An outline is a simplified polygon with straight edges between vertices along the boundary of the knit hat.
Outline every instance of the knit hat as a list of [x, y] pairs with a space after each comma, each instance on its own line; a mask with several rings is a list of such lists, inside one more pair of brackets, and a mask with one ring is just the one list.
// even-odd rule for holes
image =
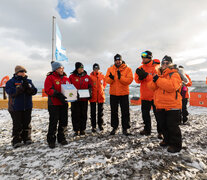
[[122, 56], [120, 54], [116, 54], [114, 57], [114, 61], [118, 60], [122, 60]]
[[83, 64], [80, 62], [76, 62], [75, 64], [75, 68], [76, 70], [80, 68], [84, 68]]
[[162, 58], [162, 63], [165, 61], [167, 61], [171, 64], [173, 62], [171, 57], [166, 55], [165, 55], [163, 59]]
[[141, 53], [141, 57], [144, 58], [152, 59], [152, 52], [147, 50], [147, 51]]
[[23, 66], [17, 65], [15, 68], [15, 74], [16, 74], [21, 71], [27, 72], [25, 68]]
[[51, 62], [52, 70], [53, 71], [55, 71], [59, 68], [64, 66], [60, 63], [58, 62], [57, 62]]
[[100, 68], [99, 64], [95, 63], [93, 66], [93, 70], [96, 69], [100, 70]]

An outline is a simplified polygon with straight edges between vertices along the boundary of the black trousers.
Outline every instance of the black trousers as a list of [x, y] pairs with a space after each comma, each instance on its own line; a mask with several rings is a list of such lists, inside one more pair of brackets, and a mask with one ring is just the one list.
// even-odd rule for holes
[[125, 130], [130, 128], [130, 121], [129, 104], [129, 99], [128, 95], [120, 96], [110, 95], [110, 99], [111, 115], [111, 126], [115, 129], [117, 129], [119, 125], [118, 112], [118, 106], [120, 103], [121, 113], [121, 117], [122, 129]]
[[98, 124], [99, 128], [102, 127], [103, 123], [103, 103], [90, 102], [92, 103], [90, 103], [91, 117], [91, 124], [92, 128], [96, 128], [96, 105], [98, 105]]
[[88, 105], [88, 101], [75, 101], [77, 102], [72, 102], [71, 105], [71, 110], [72, 120], [73, 130], [76, 131], [84, 131], [86, 129], [87, 115]]
[[142, 118], [145, 126], [144, 125], [144, 130], [149, 133], [151, 133], [151, 122], [150, 111], [152, 106], [153, 108], [153, 113], [154, 113], [157, 124], [157, 131], [158, 133], [162, 133], [161, 131], [161, 127], [158, 119], [156, 113], [156, 108], [154, 104], [154, 103], [153, 99], [152, 101], [142, 100], [141, 103]]
[[186, 122], [188, 119], [188, 117], [187, 117], [189, 113], [188, 114], [187, 107], [188, 100], [189, 99], [186, 98], [182, 99], [182, 106], [181, 117], [181, 121]]
[[21, 111], [9, 111], [10, 114], [13, 122], [13, 127], [12, 134], [13, 138], [12, 143], [13, 145], [20, 142], [24, 141], [31, 140], [31, 115], [32, 109], [27, 109], [29, 110]]
[[173, 110], [167, 111], [163, 109], [158, 109], [157, 112], [157, 116], [159, 119], [161, 126], [162, 132], [164, 137], [164, 141], [171, 146], [173, 146], [181, 149], [182, 147], [182, 138], [181, 131], [179, 127], [180, 117], [180, 111], [178, 110]]
[[48, 106], [49, 116], [49, 125], [47, 137], [47, 142], [50, 143], [55, 143], [56, 141], [57, 123], [58, 125], [58, 129], [57, 138], [58, 142], [63, 142], [61, 141], [65, 140], [65, 134], [67, 129], [68, 121], [68, 104], [64, 104], [66, 105], [50, 105]]

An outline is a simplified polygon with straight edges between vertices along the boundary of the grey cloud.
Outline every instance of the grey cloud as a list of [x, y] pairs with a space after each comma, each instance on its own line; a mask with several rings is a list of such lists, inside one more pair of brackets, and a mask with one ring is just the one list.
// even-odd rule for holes
[[[113, 57], [116, 53], [120, 53], [129, 65], [134, 70], [141, 64], [140, 53], [145, 50], [151, 50], [155, 58], [161, 59], [166, 53], [174, 58], [180, 52], [196, 48], [200, 49], [203, 45], [207, 47], [207, 44], [193, 43], [192, 39], [202, 32], [207, 30], [206, 16], [202, 17], [201, 13], [206, 11], [207, 1], [203, 0], [192, 1], [186, 0], [181, 1], [177, 0], [173, 1], [168, 0], [146, 1], [129, 0], [113, 1], [112, 6], [103, 6], [102, 1], [90, 0], [85, 1], [79, 0], [68, 1], [70, 4], [72, 1], [76, 17], [76, 22], [72, 22], [71, 19], [62, 20], [55, 10], [57, 2], [49, 0], [41, 1], [40, 0], [32, 1], [23, 0], [19, 1], [12, 1], [10, 0], [1, 2], [0, 11], [0, 19], [1, 23], [0, 28], [5, 28], [9, 31], [3, 35], [9, 38], [16, 39], [23, 42], [27, 46], [33, 46], [39, 48], [48, 49], [48, 55], [42, 55], [32, 51], [27, 56], [31, 61], [40, 60], [44, 61], [44, 66], [48, 66], [47, 59], [50, 59], [51, 41], [52, 16], [55, 15], [63, 37], [62, 45], [66, 48], [70, 62], [69, 67], [73, 66], [76, 61], [80, 61], [91, 66], [95, 61], [100, 64], [104, 72], [113, 62]], [[186, 65], [186, 69], [193, 70], [197, 68], [206, 67], [205, 63], [191, 67]], [[185, 62], [189, 59], [184, 57], [181, 63], [185, 65]], [[200, 58], [198, 55], [192, 58]]]

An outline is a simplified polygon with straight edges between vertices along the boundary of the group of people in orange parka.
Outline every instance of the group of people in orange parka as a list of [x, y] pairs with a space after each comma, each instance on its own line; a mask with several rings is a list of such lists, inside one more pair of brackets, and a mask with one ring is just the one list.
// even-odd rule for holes
[[[49, 126], [47, 136], [47, 140], [49, 148], [55, 148], [57, 139], [58, 143], [64, 145], [68, 144], [66, 137], [66, 133], [68, 122], [68, 103], [65, 96], [61, 92], [61, 84], [69, 83], [74, 85], [78, 90], [83, 89], [88, 89], [90, 93], [90, 98], [78, 98], [78, 100], [71, 103], [71, 114], [74, 136], [85, 135], [87, 119], [88, 101], [90, 101], [90, 108], [92, 132], [95, 134], [97, 126], [100, 131], [104, 131], [103, 112], [103, 105], [105, 101], [105, 88], [108, 83], [110, 86], [109, 92], [110, 96], [111, 120], [111, 125], [112, 129], [109, 135], [116, 135], [119, 126], [118, 109], [120, 104], [121, 114], [122, 133], [127, 136], [131, 135], [129, 131], [130, 127], [129, 96], [129, 86], [133, 80], [133, 76], [132, 69], [126, 64], [121, 55], [117, 54], [114, 57], [114, 64], [108, 68], [106, 75], [102, 74], [99, 64], [95, 63], [93, 66], [93, 70], [89, 76], [84, 69], [84, 65], [80, 62], [75, 62], [75, 68], [69, 77], [65, 74], [63, 65], [59, 62], [51, 62], [52, 71], [47, 74], [44, 85], [44, 89], [48, 96]], [[151, 134], [151, 122], [150, 111], [152, 107], [157, 124], [158, 139], [162, 139], [160, 146], [167, 147], [168, 152], [174, 153], [179, 152], [182, 148], [182, 136], [179, 126], [181, 122], [186, 123], [188, 114], [187, 108], [187, 104], [189, 96], [187, 87], [192, 85], [191, 79], [184, 71], [184, 67], [175, 65], [171, 57], [166, 55], [161, 62], [157, 59], [152, 59], [152, 53], [148, 51], [141, 53], [142, 65], [136, 69], [134, 76], [134, 81], [140, 85], [140, 92], [142, 117], [144, 124], [144, 128], [139, 134], [147, 136]], [[9, 96], [10, 99], [19, 95], [17, 92], [16, 96]], [[21, 73], [15, 74], [21, 76]], [[17, 86], [21, 86], [21, 82]], [[25, 128], [23, 126], [20, 131]], [[9, 95], [9, 90], [6, 89]], [[18, 145], [13, 147], [20, 147]], [[16, 90], [18, 89], [16, 85]]]

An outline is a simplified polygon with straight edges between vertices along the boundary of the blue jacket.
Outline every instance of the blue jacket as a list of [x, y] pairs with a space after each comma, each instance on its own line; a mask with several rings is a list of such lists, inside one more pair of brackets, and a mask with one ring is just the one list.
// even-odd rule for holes
[[[7, 81], [5, 89], [8, 95], [9, 95], [8, 108], [9, 111], [22, 111], [33, 108], [32, 107], [32, 95], [35, 95], [37, 92], [37, 90], [30, 79], [26, 79], [28, 78], [26, 76], [25, 78], [29, 85], [29, 87], [28, 89], [30, 90], [28, 94], [28, 92], [25, 88], [24, 89], [22, 85], [23, 83], [23, 77], [21, 76], [14, 75], [13, 78], [8, 81]], [[17, 87], [21, 87], [23, 89], [21, 93], [17, 93], [16, 91]]]

